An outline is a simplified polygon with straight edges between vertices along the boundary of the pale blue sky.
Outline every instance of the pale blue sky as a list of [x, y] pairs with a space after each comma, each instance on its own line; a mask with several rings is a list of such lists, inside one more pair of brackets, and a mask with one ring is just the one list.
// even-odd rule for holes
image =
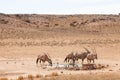
[[120, 13], [120, 0], [0, 0], [0, 13], [14, 13], [12, 14], [19, 13], [26, 13], [33, 14], [31, 13], [42, 14], [116, 14]]

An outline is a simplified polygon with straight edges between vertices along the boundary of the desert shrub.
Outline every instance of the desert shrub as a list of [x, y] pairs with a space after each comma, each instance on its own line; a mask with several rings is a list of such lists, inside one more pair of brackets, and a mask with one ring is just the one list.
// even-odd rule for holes
[[24, 80], [24, 77], [23, 76], [19, 76], [17, 80]]
[[79, 24], [77, 21], [72, 21], [74, 22], [70, 23], [70, 26], [75, 27]]
[[111, 69], [109, 69], [109, 71], [114, 71]]
[[44, 22], [44, 26], [47, 27], [49, 27], [49, 23], [48, 22]]
[[60, 24], [55, 24], [55, 26], [58, 26]]
[[94, 18], [93, 18], [91, 22], [96, 22], [98, 20]]
[[53, 72], [50, 74], [44, 76], [47, 77], [59, 76], [57, 72]]
[[43, 77], [44, 76], [38, 74], [34, 77], [39, 78]]
[[20, 19], [21, 19], [22, 16], [18, 14], [15, 15], [15, 16]]
[[58, 73], [57, 72], [53, 72], [52, 71], [51, 76], [58, 76]]
[[31, 23], [31, 21], [29, 20], [24, 20], [26, 21], [24, 22]]
[[29, 75], [26, 77], [30, 80], [33, 80], [34, 76], [33, 75]]
[[1, 18], [0, 23], [5, 24], [7, 24], [9, 22], [3, 19], [2, 20]]

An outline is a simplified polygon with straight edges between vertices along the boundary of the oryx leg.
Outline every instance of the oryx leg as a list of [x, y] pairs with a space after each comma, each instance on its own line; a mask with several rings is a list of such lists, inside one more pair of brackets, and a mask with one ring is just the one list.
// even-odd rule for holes
[[90, 63], [90, 61], [91, 60], [87, 59], [87, 62]]
[[90, 62], [91, 64], [91, 59]]
[[68, 64], [70, 60], [71, 59], [68, 59]]
[[84, 60], [83, 58], [82, 61], [82, 65], [84, 61]]
[[93, 58], [93, 62], [94, 64], [94, 60]]

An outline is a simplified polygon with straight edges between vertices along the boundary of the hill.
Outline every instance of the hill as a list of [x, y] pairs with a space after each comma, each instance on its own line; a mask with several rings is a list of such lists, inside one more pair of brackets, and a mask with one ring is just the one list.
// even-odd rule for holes
[[48, 38], [59, 37], [57, 36], [62, 37], [63, 35], [66, 36], [76, 36], [82, 34], [119, 34], [120, 32], [120, 15], [48, 15], [30, 14], [2, 14], [1, 12], [0, 17], [0, 30], [1, 34], [0, 35], [0, 39], [6, 39], [10, 38], [14, 39], [15, 38], [20, 39], [18, 38], [28, 39], [32, 38], [35, 39]]

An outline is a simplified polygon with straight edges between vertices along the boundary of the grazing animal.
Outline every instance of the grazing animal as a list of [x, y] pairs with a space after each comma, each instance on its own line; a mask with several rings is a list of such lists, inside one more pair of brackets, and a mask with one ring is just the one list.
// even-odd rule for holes
[[73, 52], [72, 52], [66, 56], [64, 60], [64, 62], [68, 62], [68, 64], [71, 59], [73, 61], [72, 65], [73, 63], [73, 67], [75, 63], [75, 56]]
[[47, 61], [50, 65], [51, 67], [52, 65], [52, 61], [49, 56], [50, 55], [44, 54], [43, 55], [39, 55], [37, 58], [36, 63], [37, 65], [39, 60], [41, 64], [41, 62], [45, 63]]
[[87, 62], [89, 63], [90, 61], [90, 64], [92, 60], [94, 64], [94, 60], [97, 59], [98, 59], [95, 47], [93, 50], [92, 48], [93, 53], [92, 54], [88, 54], [87, 57]]
[[97, 59], [98, 59], [97, 56], [97, 54], [91, 53], [93, 54], [88, 54], [87, 57], [87, 62], [90, 62], [90, 64], [92, 60], [94, 64], [94, 60]]
[[80, 59], [82, 60], [82, 65], [84, 61], [84, 59], [88, 56], [86, 55], [90, 54], [90, 52], [87, 48], [83, 48], [88, 52], [76, 53], [75, 56], [75, 60], [79, 61], [77, 60]]

